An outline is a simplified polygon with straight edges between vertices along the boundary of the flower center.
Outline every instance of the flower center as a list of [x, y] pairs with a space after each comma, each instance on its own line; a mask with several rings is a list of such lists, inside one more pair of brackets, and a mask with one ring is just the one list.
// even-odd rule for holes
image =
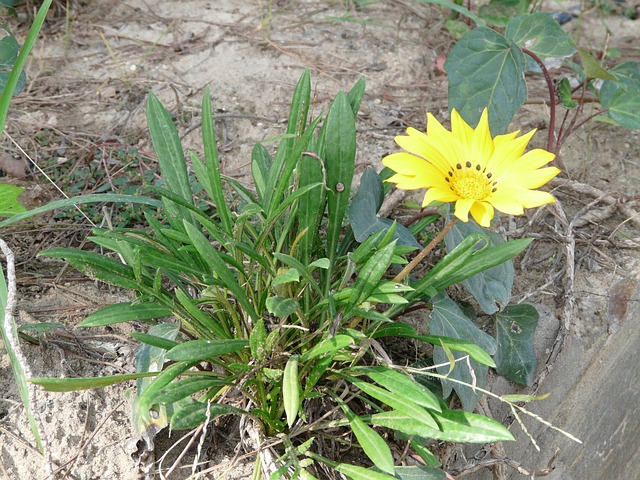
[[448, 172], [448, 177], [444, 178], [450, 185], [450, 189], [461, 198], [473, 200], [482, 200], [486, 198], [496, 191], [497, 181], [491, 181], [492, 173], [488, 172], [478, 164], [473, 166], [471, 162], [466, 162], [466, 165], [457, 164], [454, 169]]

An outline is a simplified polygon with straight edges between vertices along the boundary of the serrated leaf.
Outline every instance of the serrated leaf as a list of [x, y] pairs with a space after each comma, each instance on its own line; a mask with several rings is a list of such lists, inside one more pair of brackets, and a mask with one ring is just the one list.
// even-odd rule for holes
[[496, 315], [496, 324], [498, 347], [495, 357], [497, 372], [510, 380], [520, 384], [530, 386], [533, 380], [536, 364], [536, 359], [533, 344], [533, 339], [539, 316], [537, 310], [531, 305], [527, 304], [511, 305]]
[[285, 367], [282, 382], [282, 391], [284, 408], [289, 428], [291, 428], [295, 422], [301, 405], [301, 398], [300, 394], [301, 388], [300, 381], [298, 375], [298, 366], [299, 358], [296, 354], [289, 358]]
[[116, 304], [105, 306], [96, 311], [79, 324], [79, 327], [93, 327], [111, 325], [117, 323], [132, 321], [145, 321], [157, 319], [172, 315], [171, 311], [155, 302], [138, 303], [132, 302], [124, 302]]
[[295, 299], [291, 298], [286, 298], [278, 296], [275, 296], [267, 298], [266, 303], [267, 310], [272, 314], [279, 318], [283, 318], [296, 312], [300, 307], [299, 303]]
[[[462, 311], [455, 302], [442, 293], [434, 299], [432, 312], [429, 321], [429, 329], [432, 334], [462, 339], [476, 344], [490, 354], [495, 354], [497, 347], [495, 339], [478, 328]], [[458, 361], [450, 377], [468, 384], [486, 387], [488, 367], [469, 358], [470, 369], [466, 361]], [[445, 398], [449, 396], [452, 389], [455, 390], [465, 410], [473, 411], [482, 394], [468, 386], [443, 380], [443, 393]], [[434, 347], [434, 363], [442, 364], [448, 361], [445, 353], [441, 347]], [[438, 373], [446, 375], [448, 370], [448, 364], [437, 368]], [[456, 359], [461, 358], [465, 355], [456, 351], [454, 355]]]
[[0, 217], [9, 217], [21, 212], [26, 211], [25, 207], [17, 200], [19, 195], [24, 191], [24, 188], [13, 185], [5, 184], [0, 184]]
[[451, 50], [444, 67], [449, 77], [449, 110], [455, 108], [470, 126], [477, 124], [484, 108], [488, 106], [490, 130], [493, 136], [504, 133], [513, 117], [523, 104], [527, 97], [527, 88], [524, 78], [525, 62], [524, 55], [519, 47], [494, 30], [486, 27], [479, 27], [466, 34]]
[[[384, 190], [382, 180], [372, 167], [368, 167], [363, 174], [360, 181], [360, 185], [352, 200], [349, 210], [350, 223], [356, 240], [361, 243], [376, 232], [388, 230], [394, 222], [392, 220], [378, 217], [377, 213], [381, 207], [384, 197]], [[421, 247], [409, 230], [402, 225], [396, 224], [396, 229], [394, 237], [398, 241], [398, 245], [406, 245], [413, 246], [417, 248]]]
[[171, 360], [178, 361], [199, 361], [211, 359], [214, 357], [242, 351], [250, 343], [246, 340], [237, 339], [233, 340], [194, 340], [182, 343], [174, 347], [166, 353], [166, 357]]
[[[515, 273], [512, 260], [507, 260], [499, 265], [483, 271], [463, 281], [464, 286], [476, 299], [486, 314], [493, 314], [508, 304], [510, 300]], [[453, 228], [445, 237], [445, 241], [448, 251], [451, 251], [465, 239], [473, 234], [482, 233], [488, 237], [490, 246], [494, 246], [504, 244], [504, 239], [497, 233], [479, 226], [471, 219], [467, 222], [457, 222]]]
[[519, 46], [532, 52], [542, 60], [548, 68], [560, 66], [561, 59], [571, 56], [576, 52], [569, 37], [553, 18], [551, 13], [536, 13], [518, 16], [510, 20], [505, 31], [505, 37]]

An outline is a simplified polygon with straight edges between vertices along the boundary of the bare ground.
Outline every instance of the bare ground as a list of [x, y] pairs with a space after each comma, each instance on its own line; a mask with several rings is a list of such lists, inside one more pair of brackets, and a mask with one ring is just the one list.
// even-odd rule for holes
[[[142, 0], [73, 2], [69, 13], [59, 1], [51, 14], [29, 64], [27, 90], [14, 100], [7, 131], [17, 144], [4, 137], [4, 150], [20, 161], [25, 153], [43, 164], [51, 177], [64, 167], [67, 183], [82, 192], [92, 192], [122, 175], [123, 162], [111, 153], [122, 146], [144, 153], [139, 175], [155, 171], [155, 160], [146, 131], [144, 115], [145, 94], [152, 89], [175, 115], [186, 146], [199, 152], [199, 105], [205, 85], [212, 89], [224, 171], [249, 185], [249, 154], [253, 143], [282, 133], [290, 97], [302, 69], [311, 67], [315, 87], [313, 108], [321, 112], [339, 89], [348, 89], [361, 75], [367, 79], [367, 92], [358, 121], [358, 170], [370, 165], [380, 168], [380, 159], [395, 148], [392, 138], [407, 126], [424, 127], [426, 110], [446, 119], [446, 78], [436, 62], [451, 49], [452, 39], [441, 26], [446, 13], [434, 6], [402, 0], [376, 3], [359, 9], [330, 1], [234, 2], [230, 0], [146, 3]], [[640, 149], [638, 133], [590, 121], [565, 145], [560, 163], [564, 173], [554, 186], [559, 205], [515, 222], [504, 220], [504, 232], [511, 236], [535, 235], [539, 240], [518, 264], [521, 274], [515, 297], [540, 304], [550, 312], [548, 324], [538, 333], [549, 337], [547, 351], [540, 351], [539, 388], [546, 378], [545, 359], [552, 365], [567, 336], [576, 336], [596, 342], [610, 334], [618, 316], [608, 311], [613, 285], [639, 274], [638, 198]], [[46, 217], [0, 233], [18, 256], [19, 323], [60, 322], [65, 327], [46, 334], [38, 346], [22, 343], [34, 376], [93, 376], [133, 371], [133, 344], [126, 335], [132, 326], [88, 332], [74, 328], [86, 315], [101, 305], [123, 300], [127, 295], [78, 277], [58, 264], [35, 259], [37, 252], [50, 246], [81, 245], [90, 231], [90, 224], [81, 218], [72, 223]], [[129, 423], [133, 384], [82, 393], [54, 394], [39, 391], [37, 408], [43, 418], [51, 469], [60, 469], [55, 476], [46, 472], [47, 461], [36, 451], [16, 390], [5, 351], [0, 354], [0, 380], [5, 387], [0, 397], [0, 476], [10, 479], [72, 478], [77, 479], [139, 479], [134, 460], [137, 439]], [[569, 24], [583, 46], [618, 48], [625, 59], [637, 59], [638, 23], [618, 16], [606, 16], [591, 10]], [[199, 478], [249, 478], [253, 460], [249, 452], [235, 451], [237, 438], [222, 430], [211, 435], [200, 459], [210, 472]], [[543, 103], [545, 88], [539, 77], [530, 81], [531, 102], [513, 122], [516, 129], [540, 128], [533, 145], [544, 146], [548, 111]], [[24, 198], [30, 207], [60, 197], [39, 172], [11, 181], [27, 188]], [[454, 449], [443, 448], [444, 469], [465, 471]], [[92, 164], [103, 174], [90, 181], [68, 180], [74, 171], [90, 170]], [[190, 478], [191, 454], [169, 478]], [[19, 38], [23, 38], [29, 25], [8, 19]], [[97, 224], [113, 213], [108, 211], [93, 219]], [[166, 473], [172, 462], [168, 458], [160, 468]], [[157, 459], [166, 447], [160, 444]]]

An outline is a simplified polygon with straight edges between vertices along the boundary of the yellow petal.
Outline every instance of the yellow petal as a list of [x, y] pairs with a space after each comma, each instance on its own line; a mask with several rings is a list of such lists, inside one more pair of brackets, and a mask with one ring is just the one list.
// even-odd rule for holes
[[552, 153], [542, 149], [533, 149], [526, 153], [520, 157], [517, 163], [517, 169], [529, 169], [531, 170], [539, 168], [547, 164], [552, 161], [556, 156]]
[[470, 146], [472, 142], [472, 137], [474, 132], [473, 128], [469, 126], [459, 114], [455, 108], [451, 111], [451, 121], [452, 133], [463, 143]]
[[424, 133], [412, 128], [407, 129], [408, 136], [398, 136], [394, 138], [398, 145], [405, 150], [428, 161], [438, 168], [442, 170], [443, 174], [450, 170], [450, 166], [447, 160], [447, 152], [442, 152], [431, 143], [429, 137]]
[[522, 215], [524, 212], [523, 204], [517, 196], [518, 192], [514, 189], [505, 189], [501, 192], [501, 189], [486, 200], [492, 204], [494, 208], [504, 213], [514, 215]]
[[476, 200], [470, 199], [460, 199], [456, 201], [455, 206], [454, 215], [462, 221], [467, 222], [468, 220], [468, 215], [471, 207]]
[[487, 167], [487, 171], [490, 171], [496, 179], [500, 180], [503, 174], [509, 171], [510, 167], [519, 166], [523, 153], [535, 130], [534, 130], [518, 138], [513, 139], [509, 141], [501, 141], [496, 148], [493, 153]]
[[458, 196], [450, 190], [448, 189], [439, 188], [435, 187], [427, 190], [423, 199], [422, 207], [425, 207], [435, 201], [446, 203], [458, 200]]
[[[389, 155], [382, 160], [383, 164], [398, 173], [388, 180], [397, 183], [399, 188], [407, 189], [424, 188], [428, 188], [434, 186], [439, 186], [443, 188], [448, 188], [445, 178], [446, 174], [438, 169], [429, 162], [408, 153], [401, 152]], [[402, 186], [411, 183], [411, 187]]]
[[483, 167], [486, 167], [494, 151], [494, 144], [491, 136], [488, 118], [488, 111], [486, 107], [482, 113], [481, 117], [476, 128], [473, 132], [471, 146], [471, 160], [473, 164], [479, 164]]
[[522, 203], [525, 208], [532, 208], [537, 207], [542, 205], [555, 203], [555, 199], [550, 193], [542, 191], [536, 190], [531, 190], [519, 189], [519, 199]]
[[444, 155], [447, 165], [454, 168], [456, 164], [464, 164], [468, 159], [469, 154], [468, 147], [464, 146], [460, 140], [449, 131], [444, 128], [430, 113], [428, 113], [427, 134], [429, 141], [433, 148], [440, 152]]
[[521, 187], [527, 189], [533, 189], [538, 188], [545, 184], [558, 175], [561, 171], [555, 167], [549, 167], [531, 171], [527, 171], [515, 173], [510, 177], [509, 182], [514, 186]]
[[490, 226], [490, 223], [494, 216], [494, 209], [489, 203], [480, 201], [476, 201], [471, 207], [470, 212], [473, 217], [478, 224], [486, 228]]

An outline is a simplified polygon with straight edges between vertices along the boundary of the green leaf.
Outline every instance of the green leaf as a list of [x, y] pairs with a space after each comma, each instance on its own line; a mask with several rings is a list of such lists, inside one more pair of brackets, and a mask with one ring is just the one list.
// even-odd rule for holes
[[533, 346], [533, 339], [539, 316], [537, 310], [531, 305], [527, 304], [511, 305], [496, 315], [496, 324], [498, 347], [495, 357], [497, 372], [510, 380], [523, 385], [530, 386], [533, 380], [536, 366], [536, 358]]
[[602, 67], [600, 65], [590, 52], [586, 50], [581, 48], [576, 48], [582, 62], [582, 66], [587, 77], [594, 79], [596, 78], [606, 80], [616, 80], [616, 77], [609, 73]]
[[4, 132], [5, 124], [10, 103], [13, 95], [21, 80], [23, 73], [23, 69], [28, 56], [31, 51], [46, 18], [47, 13], [53, 0], [44, 0], [37, 13], [26, 37], [22, 48], [16, 60], [11, 62], [12, 66], [10, 75], [8, 77], [0, 95], [0, 133]]
[[476, 125], [484, 108], [488, 106], [490, 130], [493, 136], [505, 133], [511, 120], [527, 98], [527, 89], [524, 77], [525, 63], [524, 54], [516, 45], [494, 30], [484, 27], [479, 27], [466, 34], [452, 49], [444, 66], [449, 78], [449, 110], [455, 108], [469, 125]]
[[396, 467], [395, 474], [397, 479], [402, 480], [447, 480], [447, 476], [443, 470], [426, 466], [407, 466], [405, 467]]
[[620, 89], [614, 93], [608, 112], [610, 117], [617, 123], [622, 126], [629, 129], [640, 129], [640, 89], [626, 90]]
[[611, 68], [610, 73], [616, 78], [613, 80], [604, 80], [598, 94], [602, 107], [609, 108], [614, 94], [620, 89], [628, 91], [640, 90], [640, 65], [634, 61], [628, 61]]
[[335, 257], [342, 226], [348, 204], [355, 163], [356, 145], [356, 129], [354, 115], [349, 102], [345, 94], [340, 92], [331, 106], [325, 122], [325, 142], [326, 146], [325, 159], [328, 211], [327, 248], [332, 264]]
[[322, 184], [324, 181], [324, 166], [322, 162], [316, 158], [304, 154], [300, 160], [299, 169], [300, 173], [299, 184], [299, 188], [314, 184], [319, 184], [317, 188], [310, 190], [303, 196], [299, 199], [297, 212], [299, 224], [299, 232], [306, 231], [300, 242], [300, 258], [304, 265], [308, 265], [313, 257], [313, 252], [317, 248], [318, 240], [317, 232], [323, 215], [325, 211], [326, 199], [326, 191]]
[[[508, 260], [498, 265], [483, 271], [462, 281], [463, 285], [476, 299], [485, 313], [493, 314], [508, 304], [510, 300], [515, 273], [512, 260]], [[471, 220], [467, 222], [457, 222], [445, 238], [447, 250], [451, 251], [466, 238], [477, 233], [483, 233], [487, 236], [490, 246], [494, 246], [504, 244], [504, 240], [501, 235], [490, 230], [481, 228], [475, 221]]]
[[347, 418], [354, 434], [360, 446], [368, 457], [379, 470], [394, 475], [394, 461], [393, 456], [389, 447], [385, 440], [374, 430], [370, 427], [347, 406], [343, 401], [338, 401]]
[[172, 430], [184, 430], [196, 428], [206, 422], [212, 420], [221, 415], [230, 414], [244, 414], [246, 412], [238, 408], [223, 404], [215, 404], [204, 402], [195, 402], [181, 407], [174, 412], [170, 420]]
[[[441, 465], [441, 463], [437, 457], [429, 450], [423, 444], [423, 440], [414, 436], [410, 441], [410, 445], [412, 449], [416, 452], [425, 463], [427, 467], [437, 467]], [[441, 472], [441, 470], [436, 470]]]
[[166, 353], [166, 357], [171, 360], [178, 361], [199, 361], [212, 359], [214, 357], [239, 352], [245, 349], [249, 344], [248, 340], [237, 339], [233, 340], [194, 340], [185, 342], [178, 345], [173, 348]]
[[[132, 424], [137, 433], [147, 440], [147, 447], [152, 448], [153, 438], [158, 431], [167, 425], [172, 405], [158, 405], [154, 406], [155, 398], [159, 390], [171, 382], [174, 378], [190, 368], [194, 364], [186, 363], [179, 363], [168, 367], [166, 371], [161, 372], [164, 366], [166, 350], [164, 348], [151, 345], [143, 344], [136, 350], [136, 371], [140, 373], [149, 373], [159, 376], [155, 379], [141, 378], [137, 381], [136, 396], [133, 404], [132, 415]], [[170, 342], [173, 342], [179, 333], [179, 326], [175, 324], [162, 323], [152, 327], [147, 334]], [[151, 409], [153, 405], [153, 411], [158, 414], [151, 417]]]
[[266, 342], [267, 334], [265, 325], [263, 320], [260, 317], [255, 323], [250, 335], [250, 339], [249, 339], [252, 356], [260, 363], [264, 362], [266, 355]]
[[300, 275], [297, 269], [293, 268], [289, 268], [286, 272], [279, 274], [273, 279], [272, 284], [273, 287], [280, 285], [294, 282], [298, 282], [300, 279]]
[[[384, 192], [382, 180], [373, 168], [368, 167], [363, 174], [360, 181], [360, 185], [352, 200], [349, 210], [349, 215], [350, 223], [356, 240], [361, 243], [373, 234], [380, 231], [387, 231], [394, 223], [392, 220], [378, 217], [377, 213], [381, 206], [384, 199]], [[394, 238], [398, 240], [398, 245], [409, 245], [417, 248], [421, 247], [409, 230], [402, 225], [396, 223], [396, 230]]]
[[159, 391], [155, 401], [161, 404], [171, 404], [190, 396], [205, 389], [217, 391], [222, 387], [230, 383], [220, 379], [207, 376], [196, 376], [176, 381], [171, 383]]
[[300, 307], [298, 301], [292, 298], [287, 298], [278, 296], [268, 297], [266, 301], [267, 310], [272, 314], [279, 318], [283, 318], [296, 312]]
[[371, 294], [377, 289], [383, 276], [387, 271], [394, 254], [395, 246], [395, 241], [381, 249], [375, 252], [361, 269], [353, 287], [353, 292], [349, 301], [345, 315], [345, 320], [351, 317], [352, 309], [368, 299]]
[[124, 374], [101, 377], [73, 378], [31, 378], [28, 382], [42, 386], [45, 390], [53, 392], [67, 392], [79, 390], [83, 390], [106, 387], [128, 381], [148, 377], [157, 376], [160, 372], [149, 372], [145, 373], [140, 373]]
[[[445, 295], [441, 294], [434, 299], [432, 312], [429, 321], [429, 330], [431, 334], [463, 339], [476, 344], [491, 355], [496, 352], [497, 346], [495, 339], [478, 328], [471, 320], [467, 318], [457, 304]], [[474, 384], [480, 387], [486, 387], [488, 367], [469, 358], [470, 367], [465, 360], [456, 363], [450, 377], [472, 385]], [[482, 394], [469, 386], [454, 383], [450, 383], [443, 379], [443, 396], [448, 398], [452, 389], [456, 391], [465, 410], [473, 411]], [[434, 363], [442, 364], [448, 361], [446, 353], [441, 347], [434, 347]], [[447, 375], [450, 365], [442, 365], [436, 369], [440, 374]], [[465, 355], [455, 351], [454, 356], [457, 360]]]
[[298, 377], [298, 365], [299, 357], [296, 355], [292, 355], [288, 360], [284, 372], [282, 382], [282, 391], [284, 408], [289, 428], [291, 428], [295, 422], [301, 405], [301, 398], [300, 394], [301, 388], [300, 381]]
[[491, 0], [488, 4], [480, 6], [478, 10], [478, 14], [482, 19], [486, 20], [489, 25], [504, 27], [508, 24], [511, 19], [517, 16], [527, 13], [530, 2], [529, 0]]
[[[216, 205], [216, 211], [220, 217], [220, 221], [224, 230], [228, 235], [232, 235], [233, 224], [231, 217], [231, 213], [224, 194], [222, 186], [220, 168], [218, 157], [214, 124], [212, 113], [211, 100], [208, 86], [205, 90], [202, 103], [202, 132], [205, 160], [206, 174], [199, 176], [207, 192]], [[187, 175], [186, 179], [186, 185], [182, 185], [185, 179], [181, 168], [179, 175], [179, 182], [182, 186], [181, 195], [190, 194], [191, 191]], [[168, 187], [171, 188], [166, 182], [163, 174], [163, 179]]]
[[500, 398], [505, 401], [516, 403], [514, 402], [522, 402], [541, 401], [547, 399], [552, 393], [546, 393], [548, 394], [539, 395], [513, 394], [502, 395]]
[[18, 196], [24, 191], [24, 188], [7, 184], [0, 184], [0, 217], [9, 217], [21, 212], [26, 211], [25, 207], [17, 200]]
[[413, 399], [366, 382], [358, 379], [350, 379], [351, 382], [365, 393], [386, 405], [430, 428], [437, 429], [438, 425], [430, 414], [433, 410], [427, 410], [415, 403]]
[[341, 473], [353, 480], [396, 480], [396, 477], [359, 466], [341, 463], [334, 467], [336, 471]]
[[249, 299], [218, 251], [212, 246], [210, 242], [199, 229], [185, 221], [183, 227], [198, 252], [211, 269], [221, 280], [225, 287], [232, 293], [247, 315], [254, 319], [260, 318]]
[[74, 207], [77, 205], [108, 202], [119, 203], [130, 203], [147, 205], [160, 208], [162, 204], [159, 200], [141, 196], [133, 195], [97, 194], [89, 194], [51, 202], [44, 206], [28, 210], [24, 212], [18, 213], [0, 222], [0, 228], [1, 228], [25, 219], [31, 218], [39, 214], [62, 208]]
[[[193, 196], [189, 180], [183, 151], [179, 136], [171, 117], [153, 92], [148, 92], [146, 116], [153, 146], [157, 156], [164, 187], [189, 204], [193, 206]], [[163, 197], [163, 202], [167, 217], [172, 226], [178, 230], [183, 230], [183, 221], [194, 223], [193, 216], [189, 210]]]
[[415, 435], [426, 438], [451, 442], [485, 443], [498, 441], [513, 440], [511, 433], [499, 423], [484, 416], [457, 410], [444, 410], [440, 412], [432, 412], [433, 417], [438, 421], [438, 428], [432, 428], [398, 411], [391, 411], [374, 414], [370, 419], [372, 424], [396, 430], [409, 435]]
[[[426, 291], [433, 290], [439, 292], [452, 285], [460, 282], [480, 272], [501, 264], [517, 255], [528, 247], [533, 239], [519, 239], [507, 242], [489, 248], [490, 241], [484, 233], [470, 234], [453, 250], [442, 259], [421, 279], [410, 285], [415, 288], [415, 292], [410, 292], [405, 296], [410, 302], [414, 302], [424, 297]], [[393, 308], [387, 314], [396, 313]]]
[[318, 343], [310, 350], [301, 356], [300, 360], [304, 362], [312, 360], [325, 354], [334, 352], [354, 344], [353, 338], [348, 335], [340, 334], [333, 337], [327, 338]]
[[519, 46], [532, 52], [542, 60], [548, 68], [560, 66], [562, 59], [573, 55], [576, 51], [570, 38], [553, 18], [552, 14], [539, 12], [515, 17], [508, 24], [505, 33], [505, 37]]
[[473, 359], [484, 365], [495, 368], [495, 364], [491, 356], [475, 343], [455, 338], [433, 335], [420, 335], [416, 333], [413, 327], [403, 322], [394, 322], [379, 326], [373, 334], [373, 338], [380, 338], [392, 336], [411, 338], [419, 340], [438, 346], [443, 346], [449, 349], [466, 353]]
[[87, 252], [73, 249], [53, 248], [39, 253], [38, 256], [58, 258], [63, 258], [78, 270], [91, 278], [99, 280], [128, 289], [135, 290], [139, 288], [139, 283], [135, 276], [132, 268], [114, 259], [95, 252]]
[[141, 332], [131, 332], [129, 335], [133, 338], [142, 343], [149, 346], [168, 351], [178, 345], [179, 343], [169, 339], [159, 336]]
[[268, 178], [272, 162], [271, 156], [266, 147], [260, 143], [256, 143], [252, 151], [251, 158], [251, 167], [252, 175], [258, 196], [261, 201], [264, 201]]
[[574, 109], [578, 104], [572, 99], [572, 89], [568, 78], [565, 77], [560, 80], [559, 87], [557, 90], [562, 104], [565, 108]]
[[409, 398], [416, 404], [428, 409], [439, 411], [441, 410], [439, 399], [428, 389], [415, 381], [405, 374], [399, 372], [385, 367], [365, 367], [358, 370], [365, 372], [373, 381], [387, 389], [399, 395]]
[[111, 325], [117, 323], [132, 321], [145, 321], [158, 319], [172, 315], [171, 311], [155, 302], [135, 303], [137, 302], [124, 302], [116, 304], [105, 306], [96, 311], [79, 324], [79, 327], [93, 327]]

